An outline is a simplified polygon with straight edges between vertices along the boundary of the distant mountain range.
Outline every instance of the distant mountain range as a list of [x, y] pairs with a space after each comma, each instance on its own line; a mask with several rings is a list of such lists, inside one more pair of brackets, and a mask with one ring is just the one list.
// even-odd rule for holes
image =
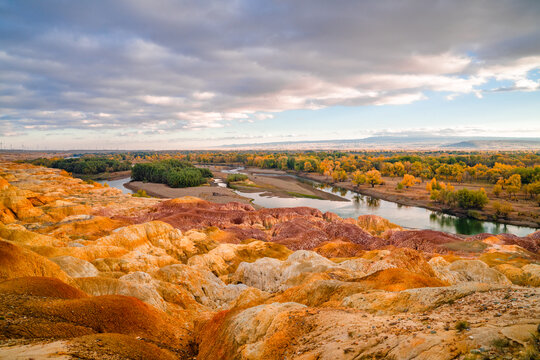
[[239, 144], [224, 145], [216, 147], [220, 149], [237, 150], [350, 150], [374, 150], [378, 149], [395, 150], [501, 150], [540, 150], [540, 138], [513, 138], [491, 137], [453, 137], [431, 136], [378, 136], [359, 139], [322, 140], [312, 141], [295, 141]]

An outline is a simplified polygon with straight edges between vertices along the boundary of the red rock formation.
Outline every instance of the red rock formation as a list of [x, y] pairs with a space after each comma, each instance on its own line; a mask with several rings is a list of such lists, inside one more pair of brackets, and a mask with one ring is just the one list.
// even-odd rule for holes
[[487, 238], [495, 236], [497, 239], [501, 240], [503, 244], [510, 245], [517, 245], [521, 247], [534, 253], [540, 252], [540, 231], [537, 231], [524, 237], [519, 237], [513, 234], [504, 233], [496, 235], [485, 233], [475, 235], [468, 238], [470, 240], [479, 240], [483, 241]]
[[386, 240], [379, 239], [371, 244], [371, 249], [379, 248], [390, 245], [397, 247], [405, 247], [430, 253], [447, 253], [451, 250], [444, 246], [444, 244], [459, 242], [464, 242], [464, 240], [458, 236], [442, 232], [430, 230], [421, 230], [399, 231], [394, 230], [386, 234], [387, 236]]

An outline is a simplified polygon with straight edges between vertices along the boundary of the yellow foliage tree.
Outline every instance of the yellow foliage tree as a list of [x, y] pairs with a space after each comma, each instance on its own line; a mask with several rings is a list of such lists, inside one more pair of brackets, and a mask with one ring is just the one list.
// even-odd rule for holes
[[413, 175], [407, 174], [405, 174], [403, 178], [402, 183], [406, 188], [410, 188], [408, 187], [412, 186], [418, 182], [418, 178], [417, 180]]
[[312, 165], [311, 162], [307, 161], [304, 164], [304, 171], [309, 172], [310, 172], [314, 170]]
[[378, 184], [382, 184], [382, 180], [381, 173], [377, 170], [374, 169], [369, 171], [365, 173], [366, 178], [366, 182], [372, 186], [370, 187], [373, 187]]
[[352, 175], [352, 183], [357, 186], [366, 183], [366, 177], [363, 173], [358, 170], [356, 170]]
[[521, 188], [521, 177], [519, 174], [515, 174], [511, 176], [505, 181], [506, 189], [506, 191], [511, 197], [518, 193]]
[[347, 175], [345, 171], [341, 169], [337, 170], [334, 170], [332, 173], [332, 177], [334, 181], [344, 181], [347, 179]]

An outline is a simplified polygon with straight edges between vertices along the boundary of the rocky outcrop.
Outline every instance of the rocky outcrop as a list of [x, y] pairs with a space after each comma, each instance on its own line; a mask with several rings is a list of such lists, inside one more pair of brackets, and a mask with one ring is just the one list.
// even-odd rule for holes
[[271, 258], [263, 258], [251, 263], [244, 262], [240, 264], [232, 278], [232, 282], [244, 284], [270, 293], [281, 291], [304, 282], [311, 275], [325, 272], [338, 267], [335, 263], [314, 252], [302, 250], [293, 253], [284, 261]]
[[102, 277], [81, 278], [76, 280], [76, 284], [80, 289], [89, 294], [94, 296], [111, 295], [122, 295], [136, 298], [154, 307], [163, 311], [168, 310], [165, 302], [157, 290], [153, 280], [151, 278], [145, 282], [141, 281], [134, 281], [132, 275], [130, 279], [123, 276], [118, 279]]
[[521, 237], [511, 234], [504, 233], [496, 235], [488, 234], [484, 233], [480, 234], [470, 237], [471, 240], [480, 240], [484, 241], [488, 239], [497, 239], [501, 244], [508, 245], [517, 245], [525, 249], [534, 253], [540, 253], [540, 231], [537, 231], [524, 237]]
[[387, 233], [385, 240], [380, 240], [378, 243], [374, 244], [374, 248], [390, 245], [397, 247], [405, 247], [429, 253], [447, 253], [452, 250], [444, 245], [451, 243], [459, 243], [464, 242], [463, 239], [457, 236], [441, 232], [430, 230], [416, 230], [404, 231], [394, 230]]
[[11, 223], [17, 220], [27, 220], [41, 216], [43, 212], [40, 208], [36, 208], [32, 203], [31, 199], [35, 199], [38, 200], [37, 194], [27, 190], [22, 190], [17, 187], [12, 185], [4, 179], [0, 177], [0, 221], [4, 223]]
[[363, 246], [366, 248], [374, 241], [374, 238], [356, 225], [341, 221], [332, 222], [316, 219], [297, 218], [286, 222], [280, 222], [273, 228], [272, 239], [273, 242], [280, 243], [293, 250], [297, 250], [301, 249], [310, 250], [315, 248], [326, 242], [333, 241], [342, 241], [349, 242]]
[[72, 278], [87, 277], [91, 277], [98, 276], [99, 272], [96, 267], [87, 261], [70, 256], [63, 256], [59, 257], [54, 257], [49, 259], [58, 265], [59, 265], [62, 270]]
[[0, 282], [0, 293], [7, 295], [24, 295], [50, 298], [69, 299], [75, 299], [87, 297], [88, 295], [82, 291], [61, 281], [57, 278], [37, 276], [35, 277], [20, 277]]
[[269, 348], [265, 345], [266, 340], [282, 329], [281, 327], [290, 313], [306, 307], [296, 303], [275, 303], [273, 304], [255, 306], [237, 313], [221, 314], [212, 319], [209, 325], [202, 330], [201, 339], [198, 358], [203, 359], [214, 359], [218, 358], [225, 359], [239, 358], [244, 359], [261, 359], [267, 357]]
[[430, 262], [436, 273], [437, 277], [451, 284], [455, 284], [463, 282], [479, 282], [491, 284], [496, 284], [509, 285], [510, 283], [507, 277], [500, 272], [490, 267], [480, 260], [459, 260], [449, 263], [439, 256], [430, 260]]
[[286, 259], [292, 252], [284, 246], [270, 242], [254, 241], [247, 244], [241, 244], [237, 245], [227, 244], [221, 244], [207, 253], [190, 257], [187, 264], [193, 267], [207, 270], [218, 276], [228, 275], [235, 272], [239, 264], [243, 262], [253, 262], [258, 259], [263, 258], [267, 258]]
[[403, 229], [401, 227], [379, 216], [373, 215], [363, 215], [358, 217], [356, 222], [358, 226], [369, 233], [374, 236], [380, 236], [388, 230], [396, 229], [401, 230]]
[[0, 280], [17, 278], [22, 277], [33, 277], [38, 276], [55, 278], [65, 282], [71, 281], [68, 276], [57, 264], [31, 251], [5, 241], [0, 241]]

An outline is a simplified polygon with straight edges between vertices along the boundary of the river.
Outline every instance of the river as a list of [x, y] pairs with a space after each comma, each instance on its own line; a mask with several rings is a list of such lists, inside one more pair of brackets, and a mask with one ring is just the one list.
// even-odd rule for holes
[[[361, 215], [377, 215], [387, 219], [392, 222], [406, 228], [429, 229], [457, 234], [470, 235], [481, 233], [490, 233], [494, 234], [505, 233], [510, 233], [520, 236], [525, 236], [537, 230], [533, 228], [510, 225], [487, 221], [482, 221], [443, 214], [419, 207], [407, 206], [363, 195], [344, 189], [299, 178], [293, 175], [288, 175], [318, 188], [323, 191], [335, 194], [350, 201], [343, 201], [323, 200], [307, 198], [286, 198], [262, 196], [261, 193], [246, 193], [234, 190], [239, 195], [253, 199], [253, 203], [263, 207], [274, 208], [303, 206], [317, 208], [323, 212], [330, 211], [335, 213], [344, 218], [355, 218]], [[122, 185], [129, 182], [130, 177], [111, 181], [98, 181], [102, 183], [106, 183], [121, 190], [125, 193], [134, 193]], [[242, 168], [226, 171], [227, 173], [242, 172]], [[216, 178], [216, 185], [221, 186], [227, 186], [220, 180]], [[276, 176], [264, 173], [258, 173], [257, 176]]]
[[[261, 196], [262, 193], [246, 193], [235, 191], [239, 195], [254, 199], [253, 203], [263, 207], [285, 207], [306, 206], [316, 208], [324, 212], [329, 211], [333, 212], [344, 218], [355, 218], [361, 215], [378, 215], [394, 223], [407, 228], [428, 229], [466, 235], [472, 235], [482, 233], [490, 233], [494, 234], [509, 233], [521, 236], [527, 235], [537, 230], [529, 227], [509, 225], [488, 221], [482, 221], [470, 218], [462, 218], [451, 215], [439, 213], [425, 208], [403, 205], [364, 195], [341, 188], [301, 178], [294, 175], [286, 174], [253, 173], [257, 176], [289, 176], [318, 188], [323, 191], [335, 194], [349, 200], [348, 202], [305, 198], [285, 198]], [[240, 167], [226, 171], [228, 173], [241, 173], [244, 169]]]
[[123, 193], [130, 194], [134, 193], [135, 192], [125, 187], [124, 188], [124, 184], [129, 182], [131, 180], [130, 176], [125, 178], [114, 180], [103, 180], [95, 181], [101, 184], [105, 184], [106, 183], [111, 187], [113, 187], [121, 190]]

